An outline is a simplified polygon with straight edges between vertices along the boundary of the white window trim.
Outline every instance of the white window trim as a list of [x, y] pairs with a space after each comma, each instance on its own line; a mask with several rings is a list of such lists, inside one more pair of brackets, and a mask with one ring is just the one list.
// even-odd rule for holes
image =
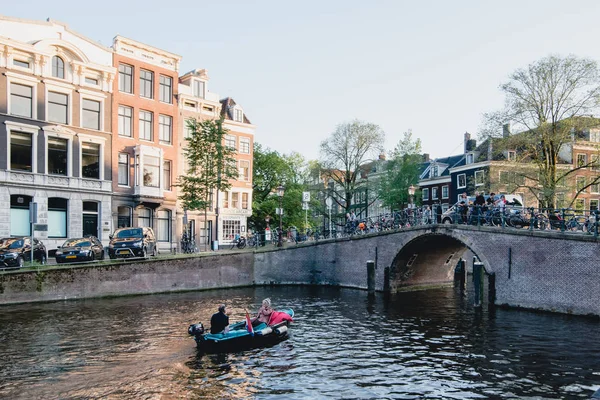
[[[134, 158], [127, 152], [118, 152], [117, 155], [117, 185], [120, 187], [126, 188], [130, 188], [132, 187], [130, 174], [131, 162]], [[127, 155], [127, 180], [128, 184], [126, 185], [119, 183], [119, 175], [118, 177], [120, 164], [119, 161], [119, 157], [122, 153]]]
[[[466, 174], [458, 174], [457, 177], [457, 189], [467, 188], [466, 187]], [[462, 186], [460, 186], [460, 178], [461, 176], [465, 178], [464, 179], [465, 184]]]
[[[194, 79], [192, 84], [192, 96], [196, 98], [206, 99], [206, 81], [199, 79]], [[195, 86], [196, 84], [194, 82], [203, 82], [203, 92], [200, 97], [195, 94]]]
[[93, 128], [88, 128], [83, 126], [83, 100], [85, 99], [93, 101], [99, 101], [100, 105], [99, 116], [100, 120], [99, 132], [105, 132], [104, 127], [104, 122], [105, 100], [107, 96], [93, 92], [81, 89], [77, 91], [80, 93], [79, 111], [80, 121], [79, 128], [95, 131], [97, 130]]
[[[11, 83], [15, 83], [32, 87], [32, 114], [31, 119], [37, 119], [37, 86], [40, 80], [34, 77], [24, 76], [20, 74], [15, 74], [7, 71], [5, 74], [7, 78], [7, 113], [11, 115]], [[27, 118], [29, 117], [15, 116], [19, 118]]]
[[[484, 171], [482, 170], [477, 170], [479, 171], [475, 171], [474, 173], [475, 187], [484, 185], [485, 177]], [[481, 178], [481, 183], [477, 183], [478, 179], [477, 178], [478, 174], [483, 175], [482, 180]]]
[[426, 201], [429, 200], [429, 188], [423, 188], [422, 191], [422, 200]]
[[584, 160], [584, 163], [582, 164], [586, 165], [588, 162], [588, 158], [586, 153], [577, 153], [576, 158], [576, 167], [579, 167], [579, 156], [583, 156]]
[[[129, 106], [121, 104], [117, 104], [117, 112], [116, 116], [117, 120], [117, 128], [116, 135], [120, 139], [130, 139], [130, 140], [134, 139], [134, 131], [135, 133], [134, 124], [134, 119], [135, 121], [134, 115], [135, 111], [134, 107]], [[131, 136], [125, 136], [120, 134], [119, 130], [120, 126], [119, 119], [120, 115], [119, 114], [119, 108], [121, 107], [127, 108], [131, 109], [131, 121], [130, 128]]]
[[100, 145], [99, 153], [99, 180], [104, 182], [104, 151], [106, 143], [106, 138], [88, 135], [78, 133], [79, 141], [80, 144], [78, 157], [79, 163], [79, 177], [82, 179], [93, 179], [91, 178], [84, 178], [82, 175], [82, 142], [88, 142], [98, 144]]
[[[35, 59], [29, 54], [17, 52], [9, 55], [9, 59], [7, 60], [8, 68], [33, 74], [34, 72]], [[15, 59], [17, 61], [25, 62], [29, 64], [29, 68], [22, 67], [14, 64]]]
[[[238, 163], [238, 168], [239, 174], [238, 179], [239, 181], [248, 182], [251, 180], [251, 164], [250, 160], [239, 160]], [[242, 164], [243, 163], [247, 163], [248, 169], [248, 177], [247, 180], [243, 173]]]
[[[239, 140], [239, 152], [242, 154], [250, 154], [251, 150], [250, 143], [251, 145], [251, 142], [249, 138], [244, 137], [240, 137]], [[247, 152], [243, 151], [242, 150], [242, 142], [247, 143], [248, 145], [248, 150]]]
[[[444, 199], [448, 199], [449, 197], [449, 186], [447, 185], [443, 185], [445, 186], [442, 186], [441, 198]], [[446, 188], [446, 194], [444, 197], [444, 188]]]
[[48, 138], [53, 137], [67, 140], [67, 177], [73, 177], [73, 134], [67, 133], [61, 133], [46, 129], [42, 128], [44, 135], [44, 142], [45, 160], [44, 173], [48, 175]]
[[466, 164], [470, 164], [474, 163], [474, 154], [472, 153], [467, 153], [466, 158]]
[[[161, 173], [160, 180], [160, 186], [162, 190], [168, 192], [172, 192], [173, 190], [173, 164], [174, 166], [173, 160], [164, 160], [162, 156], [161, 155], [160, 162], [160, 175]], [[170, 175], [171, 187], [172, 188], [168, 189], [165, 187], [164, 176], [164, 166], [165, 162], [169, 162], [170, 166]]]
[[[439, 195], [438, 192], [438, 188], [436, 187], [432, 187], [431, 190], [431, 200], [437, 200]], [[434, 195], [434, 188], [435, 190], [435, 198]]]
[[4, 121], [7, 128], [7, 170], [10, 171], [11, 169], [11, 156], [10, 149], [11, 135], [12, 131], [23, 132], [32, 134], [32, 169], [31, 173], [36, 174], [38, 170], [37, 149], [37, 143], [38, 135], [40, 128], [33, 125], [16, 123], [12, 121]]
[[66, 94], [68, 97], [68, 110], [67, 121], [66, 125], [73, 125], [73, 90], [62, 85], [52, 84], [48, 83], [44, 79], [45, 85], [45, 102], [44, 107], [45, 117], [45, 121], [51, 124], [59, 124], [63, 125], [62, 123], [51, 121], [47, 118], [49, 117], [48, 110], [48, 100], [49, 92], [54, 92], [62, 94]]

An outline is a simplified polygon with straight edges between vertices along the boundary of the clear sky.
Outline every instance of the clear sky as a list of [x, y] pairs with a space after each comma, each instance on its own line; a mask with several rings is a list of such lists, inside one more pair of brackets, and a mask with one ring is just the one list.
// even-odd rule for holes
[[68, 24], [71, 29], [109, 46], [114, 36], [118, 34], [182, 55], [181, 74], [196, 68], [207, 68], [210, 79], [208, 88], [222, 97], [232, 96], [257, 127], [256, 141], [282, 153], [299, 152], [309, 159], [318, 158], [320, 143], [341, 123], [357, 119], [379, 124], [386, 133], [386, 148], [392, 149], [408, 128], [422, 141], [423, 152], [438, 157], [461, 153], [464, 131], [477, 135], [482, 113], [500, 108], [504, 100], [498, 88], [511, 72], [549, 54], [573, 55], [600, 60], [600, 1], [508, 0], [493, 3], [489, 1], [358, 1], [354, 0], [316, 1], [205, 1], [109, 0], [93, 1], [4, 0], [0, 9], [2, 15], [30, 19], [43, 20], [49, 17]]

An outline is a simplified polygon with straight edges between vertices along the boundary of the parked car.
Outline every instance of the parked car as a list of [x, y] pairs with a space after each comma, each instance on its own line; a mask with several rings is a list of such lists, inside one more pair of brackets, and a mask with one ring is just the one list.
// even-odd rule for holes
[[[31, 261], [31, 237], [12, 237], [0, 239], [0, 268], [23, 268], [25, 261]], [[34, 260], [39, 262], [42, 264], [46, 264], [47, 258], [47, 253], [44, 244], [36, 238], [33, 238], [33, 256]]]
[[[461, 221], [460, 209], [461, 205], [459, 201], [445, 211], [442, 215], [442, 223], [447, 224], [455, 223]], [[506, 202], [506, 210], [512, 213], [517, 211], [522, 213], [523, 209], [523, 201], [520, 195], [504, 194]], [[473, 204], [475, 200], [475, 196], [469, 196], [467, 204]], [[498, 200], [502, 194], [498, 194], [494, 196], [494, 201]], [[490, 195], [484, 195], [486, 203]], [[475, 218], [471, 221], [476, 224], [477, 222]]]
[[155, 256], [158, 254], [158, 250], [155, 236], [152, 228], [146, 227], [129, 227], [117, 229], [110, 237], [110, 242], [108, 248], [108, 254], [111, 259], [122, 258], [131, 258], [135, 257], [146, 258], [150, 255]]
[[57, 250], [55, 254], [56, 263], [63, 263], [83, 261], [92, 261], [98, 259], [100, 260], [104, 259], [104, 248], [101, 242], [94, 236], [90, 236], [88, 237], [67, 239]]

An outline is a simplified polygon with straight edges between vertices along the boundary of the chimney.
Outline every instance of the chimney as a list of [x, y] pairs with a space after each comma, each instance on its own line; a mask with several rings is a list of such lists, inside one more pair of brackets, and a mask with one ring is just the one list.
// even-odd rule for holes
[[507, 123], [503, 125], [503, 138], [505, 138], [509, 137], [511, 133], [510, 130], [510, 123]]
[[469, 141], [471, 140], [471, 136], [470, 133], [466, 132], [464, 134], [464, 153], [467, 153], [469, 150]]
[[386, 157], [385, 152], [384, 154], [383, 152], [379, 154], [379, 160], [384, 161], [386, 160]]
[[422, 156], [423, 160], [423, 162], [428, 162], [430, 161], [430, 157], [428, 153], [424, 153]]

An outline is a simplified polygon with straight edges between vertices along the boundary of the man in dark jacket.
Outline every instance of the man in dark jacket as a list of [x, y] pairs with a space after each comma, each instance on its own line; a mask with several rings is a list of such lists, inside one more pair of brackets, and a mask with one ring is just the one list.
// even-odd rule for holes
[[480, 224], [483, 222], [482, 219], [483, 212], [487, 210], [485, 208], [486, 202], [485, 198], [483, 194], [477, 191], [475, 193], [476, 197], [474, 203], [474, 214], [478, 220], [474, 221]]
[[211, 334], [223, 333], [227, 333], [228, 329], [229, 321], [229, 316], [228, 316], [230, 312], [225, 304], [221, 304], [218, 309], [218, 312], [212, 315], [211, 320]]

